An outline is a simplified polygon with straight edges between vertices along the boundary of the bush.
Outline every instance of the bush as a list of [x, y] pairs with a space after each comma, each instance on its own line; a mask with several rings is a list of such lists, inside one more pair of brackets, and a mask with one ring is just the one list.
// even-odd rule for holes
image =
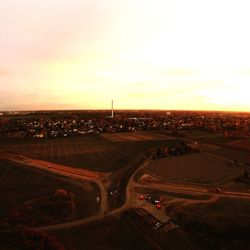
[[10, 213], [10, 216], [5, 220], [13, 225], [28, 225], [33, 227], [40, 225], [57, 223], [63, 221], [67, 220], [70, 218], [74, 218], [76, 205], [74, 201], [74, 195], [70, 192], [68, 192], [62, 189], [58, 189], [53, 195], [46, 197], [42, 197], [38, 199], [33, 200], [24, 204], [16, 210]]

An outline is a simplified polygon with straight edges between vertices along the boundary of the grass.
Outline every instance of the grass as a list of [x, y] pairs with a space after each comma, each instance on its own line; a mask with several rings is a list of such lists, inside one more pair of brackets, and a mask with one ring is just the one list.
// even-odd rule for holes
[[200, 249], [231, 249], [229, 250], [238, 249], [249, 249], [250, 245], [249, 233], [250, 229], [250, 218], [249, 214], [250, 208], [250, 201], [248, 200], [226, 198], [222, 198], [215, 203], [205, 204], [197, 204], [188, 206], [183, 209], [181, 219], [178, 213], [174, 216], [183, 229], [193, 241], [198, 243]]
[[126, 250], [133, 249], [143, 250], [144, 249], [148, 249], [146, 242], [144, 242], [142, 238], [131, 225], [129, 225], [127, 221], [123, 219], [118, 219], [113, 217], [109, 217], [99, 222], [84, 226], [80, 226], [68, 229], [51, 232], [67, 249], [81, 250], [83, 249], [100, 250], [104, 250], [108, 249], [113, 250], [118, 250], [122, 249]]
[[99, 250], [104, 250], [108, 249], [113, 250], [129, 250], [133, 249], [138, 250], [147, 250], [154, 249], [146, 239], [148, 238], [159, 243], [162, 249], [177, 250], [184, 250], [188, 249], [193, 250], [191, 242], [181, 234], [173, 232], [166, 235], [166, 233], [162, 238], [158, 238], [159, 232], [154, 231], [149, 227], [148, 233], [144, 233], [145, 225], [135, 226], [132, 219], [129, 220], [130, 213], [126, 217], [123, 213], [119, 218], [110, 217], [96, 223], [90, 225], [74, 227], [74, 228], [55, 231], [51, 233], [68, 249], [80, 250], [84, 249]]
[[[96, 196], [99, 196], [99, 187], [94, 183], [81, 183], [81, 186], [68, 182], [62, 178], [62, 179], [55, 178], [54, 176], [23, 167], [0, 161], [0, 197], [1, 201], [0, 212], [0, 218], [4, 217], [21, 205], [25, 202], [39, 198], [53, 195], [56, 190], [62, 188], [75, 194], [76, 212], [76, 217], [80, 218], [95, 214], [99, 211], [99, 206], [96, 202]], [[86, 191], [84, 188], [86, 185]]]
[[236, 149], [225, 147], [226, 148], [220, 147], [216, 149], [215, 149], [213, 153], [222, 157], [232, 160], [237, 160], [238, 162], [245, 163], [250, 163], [250, 156], [249, 152], [244, 151], [239, 149]]
[[152, 160], [149, 164], [146, 169], [150, 172], [164, 179], [179, 181], [183, 181], [190, 182], [206, 184], [223, 184], [232, 181], [237, 177], [243, 174], [244, 168], [237, 166], [231, 166], [226, 162], [222, 160], [218, 159], [199, 153], [194, 154], [164, 158], [156, 160]]
[[212, 143], [225, 144], [229, 143], [235, 139], [231, 138], [226, 138], [223, 133], [216, 132], [200, 131], [191, 131], [193, 132], [188, 132], [188, 134], [186, 134], [187, 137], [194, 140], [208, 142]]
[[242, 150], [250, 151], [250, 141], [249, 139], [246, 139], [242, 140], [236, 140], [230, 143], [229, 145], [239, 149], [244, 149]]

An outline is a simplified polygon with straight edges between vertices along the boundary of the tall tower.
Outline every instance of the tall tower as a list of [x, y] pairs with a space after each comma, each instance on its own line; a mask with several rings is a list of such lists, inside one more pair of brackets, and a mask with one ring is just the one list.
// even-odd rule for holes
[[113, 104], [113, 100], [112, 98], [111, 105], [111, 118], [115, 117], [114, 116]]

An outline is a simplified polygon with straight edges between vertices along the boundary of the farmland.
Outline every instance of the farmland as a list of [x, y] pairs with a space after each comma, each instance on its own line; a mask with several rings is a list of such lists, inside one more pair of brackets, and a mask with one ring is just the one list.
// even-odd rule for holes
[[193, 154], [174, 157], [164, 158], [156, 160], [152, 160], [148, 166], [147, 166], [146, 170], [164, 179], [178, 181], [183, 181], [199, 183], [208, 184], [224, 184], [232, 181], [243, 173], [245, 169], [239, 166], [231, 165], [221, 159], [217, 159], [207, 155], [199, 153]]
[[198, 131], [191, 131], [193, 132], [184, 133], [186, 132], [183, 133], [184, 137], [194, 140], [198, 141], [205, 142], [213, 143], [219, 145], [228, 146], [236, 149], [250, 152], [250, 140], [248, 139], [239, 139], [232, 137], [226, 137], [221, 133]]
[[183, 131], [183, 135], [187, 138], [198, 141], [208, 142], [212, 143], [225, 144], [232, 142], [234, 140], [233, 138], [229, 138], [225, 137], [223, 133], [214, 132], [202, 131]]
[[[0, 150], [7, 150], [29, 156], [34, 158], [53, 162], [80, 168], [87, 168], [92, 170], [107, 171], [117, 170], [123, 167], [130, 166], [137, 162], [139, 158], [143, 158], [147, 151], [158, 146], [171, 145], [178, 143], [178, 140], [165, 140], [166, 138], [160, 140], [157, 134], [155, 138], [150, 134], [150, 140], [138, 141], [112, 141], [98, 135], [88, 135], [81, 137], [65, 138], [37, 140], [36, 139], [19, 141], [15, 140], [0, 143]], [[128, 134], [127, 137], [136, 136], [135, 133]]]
[[154, 133], [146, 132], [134, 132], [132, 133], [111, 133], [101, 134], [102, 137], [111, 141], [116, 142], [121, 142], [140, 141], [151, 141], [160, 140], [158, 141], [170, 139], [170, 137], [163, 135]]

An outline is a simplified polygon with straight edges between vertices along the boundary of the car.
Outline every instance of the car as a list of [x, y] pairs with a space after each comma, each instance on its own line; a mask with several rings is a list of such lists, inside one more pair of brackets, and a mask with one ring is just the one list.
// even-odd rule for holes
[[152, 229], [155, 230], [157, 230], [165, 226], [164, 225], [164, 224], [160, 222], [159, 222], [155, 223], [155, 224]]
[[148, 195], [145, 195], [145, 200], [149, 202], [152, 202], [152, 197]]
[[151, 203], [155, 205], [156, 204], [161, 203], [159, 202], [161, 201], [157, 200], [152, 199], [151, 202]]
[[213, 188], [209, 188], [208, 191], [209, 192], [217, 193], [221, 193], [222, 192], [221, 188], [217, 187], [211, 187]]
[[138, 199], [141, 200], [145, 200], [145, 199], [144, 195], [140, 194], [142, 195], [139, 195]]
[[161, 209], [162, 207], [163, 206], [159, 203], [157, 203], [156, 206], [157, 209]]
[[221, 188], [217, 187], [215, 188], [215, 192], [220, 193], [222, 192]]

